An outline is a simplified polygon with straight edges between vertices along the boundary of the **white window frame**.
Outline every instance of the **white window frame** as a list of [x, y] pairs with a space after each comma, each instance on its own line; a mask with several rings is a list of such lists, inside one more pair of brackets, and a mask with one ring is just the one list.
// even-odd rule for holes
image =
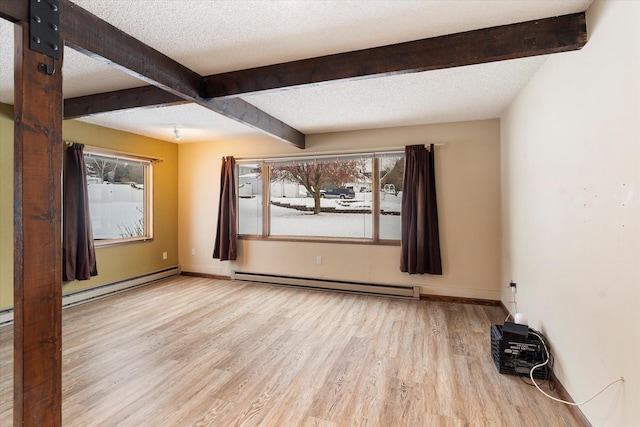
[[153, 164], [156, 159], [112, 150], [85, 146], [84, 151], [85, 164], [89, 156], [117, 159], [125, 162], [129, 161], [142, 164], [144, 167], [144, 188], [143, 205], [144, 235], [133, 237], [124, 237], [108, 239], [96, 239], [94, 234], [94, 247], [101, 247], [140, 242], [152, 241], [154, 229], [153, 222], [153, 211], [154, 207], [153, 200]]
[[[239, 166], [249, 164], [261, 164], [262, 186], [262, 203], [261, 208], [262, 222], [262, 234], [239, 234], [239, 239], [252, 240], [303, 241], [319, 242], [350, 243], [386, 245], [400, 245], [400, 239], [381, 239], [379, 230], [380, 224], [380, 180], [379, 176], [380, 166], [379, 155], [395, 154], [404, 158], [404, 152], [395, 149], [387, 151], [372, 152], [329, 153], [303, 156], [254, 159], [256, 158], [236, 158], [236, 189], [239, 185], [239, 179], [238, 174]], [[278, 162], [311, 159], [353, 157], [357, 155], [364, 156], [370, 156], [372, 164], [371, 179], [372, 204], [371, 211], [371, 218], [372, 236], [363, 238], [343, 237], [306, 236], [289, 236], [271, 235], [270, 226], [271, 222], [270, 165]], [[239, 206], [236, 206], [238, 214], [238, 231], [240, 221]], [[239, 193], [235, 203], [239, 203]]]

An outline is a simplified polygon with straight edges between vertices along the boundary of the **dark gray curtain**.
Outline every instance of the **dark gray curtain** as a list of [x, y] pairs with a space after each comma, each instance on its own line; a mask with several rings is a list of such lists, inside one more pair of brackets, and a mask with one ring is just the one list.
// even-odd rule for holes
[[237, 259], [237, 223], [236, 200], [235, 171], [235, 159], [232, 157], [227, 157], [222, 159], [220, 190], [220, 196], [217, 231], [214, 248], [213, 257], [222, 260], [220, 261]]
[[83, 152], [84, 144], [73, 144], [67, 151], [65, 158], [63, 189], [63, 281], [82, 280], [87, 280], [98, 274], [97, 269], [91, 221], [88, 200], [88, 193], [85, 164]]
[[405, 170], [403, 184], [401, 223], [401, 271], [411, 274], [429, 274], [442, 275], [441, 257], [440, 250], [434, 164], [434, 145], [428, 151], [424, 145], [405, 146]]

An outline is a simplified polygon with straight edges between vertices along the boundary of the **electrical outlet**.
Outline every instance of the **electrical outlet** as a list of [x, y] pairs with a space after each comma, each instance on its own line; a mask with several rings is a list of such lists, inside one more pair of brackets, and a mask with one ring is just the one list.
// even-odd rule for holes
[[167, 260], [168, 256], [167, 252], [163, 252], [162, 256], [163, 260]]
[[317, 256], [316, 261], [317, 265], [321, 265], [322, 263], [322, 256]]
[[194, 256], [196, 255], [196, 251], [195, 248], [192, 248], [191, 251], [191, 255]]

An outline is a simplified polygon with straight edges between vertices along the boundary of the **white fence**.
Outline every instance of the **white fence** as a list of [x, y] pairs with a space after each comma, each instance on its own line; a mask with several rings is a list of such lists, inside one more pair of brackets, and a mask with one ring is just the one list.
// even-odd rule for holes
[[141, 185], [113, 183], [94, 183], [88, 182], [88, 189], [89, 202], [94, 238], [97, 239], [112, 239], [124, 237], [132, 237], [127, 230], [139, 229], [143, 219], [145, 190]]

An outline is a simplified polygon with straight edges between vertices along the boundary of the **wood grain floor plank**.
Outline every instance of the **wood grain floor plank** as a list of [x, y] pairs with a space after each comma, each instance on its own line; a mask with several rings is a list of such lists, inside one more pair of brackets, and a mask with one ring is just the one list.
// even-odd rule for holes
[[[134, 427], [159, 426], [381, 426], [579, 426], [568, 410], [543, 397], [519, 378], [498, 374], [490, 354], [490, 325], [505, 320], [500, 308], [431, 301], [416, 301], [260, 285], [194, 277], [177, 277], [63, 310], [63, 425], [68, 426]], [[12, 393], [13, 337], [11, 325], [0, 328], [0, 426], [12, 424]]]
[[429, 398], [424, 392], [422, 384], [412, 383], [402, 379], [392, 378], [389, 382], [389, 386], [386, 391], [385, 395], [384, 406], [381, 413], [379, 426], [426, 426], [425, 422], [430, 402]]
[[[218, 422], [219, 417], [234, 412], [236, 408], [235, 404], [222, 400], [216, 399], [212, 399], [208, 407], [205, 412], [201, 415], [196, 412], [194, 412], [195, 421], [193, 423], [193, 427], [201, 427], [221, 425]], [[182, 424], [174, 424], [177, 426], [189, 425], [189, 421]]]
[[282, 335], [269, 347], [254, 356], [255, 362], [246, 369], [234, 374], [228, 382], [224, 384], [224, 389], [219, 392], [215, 397], [220, 399], [238, 403], [246, 398], [249, 393], [259, 387], [260, 382], [269, 377], [274, 367], [278, 365], [288, 354], [294, 350], [299, 341], [302, 332], [294, 331], [288, 331]]
[[[313, 346], [314, 360], [301, 372], [299, 372], [296, 378], [296, 382], [299, 386], [308, 387], [315, 389], [320, 389], [324, 387], [329, 376], [338, 362], [346, 346], [355, 333], [356, 327], [352, 325], [342, 324], [335, 328], [328, 328], [334, 335], [328, 336], [323, 340], [319, 337], [323, 336], [322, 331], [317, 334], [313, 333], [307, 336], [309, 344]], [[332, 345], [326, 345], [331, 341]]]
[[301, 387], [294, 383], [285, 389], [278, 399], [274, 402], [271, 408], [262, 420], [261, 424], [267, 426], [299, 426], [304, 425], [307, 420], [307, 414], [316, 394], [316, 390], [308, 387]]
[[334, 427], [338, 426], [338, 424], [330, 421], [324, 420], [314, 417], [308, 417], [302, 425], [302, 427]]
[[232, 372], [239, 372], [253, 364], [258, 363], [264, 349], [274, 345], [275, 341], [282, 337], [289, 329], [285, 323], [277, 321], [280, 318], [273, 318], [256, 325], [248, 325], [244, 326], [252, 333], [244, 341], [232, 342], [227, 346], [221, 347], [228, 349], [228, 354], [216, 364], [217, 368]]
[[[297, 387], [291, 385], [299, 372], [311, 363], [310, 359], [314, 356], [313, 349], [305, 346], [299, 346], [288, 353], [284, 359], [275, 364], [272, 368], [267, 370], [268, 375], [258, 379], [250, 385], [251, 390], [242, 401], [238, 402], [238, 406], [246, 408], [244, 412], [239, 416], [235, 414], [229, 419], [222, 419], [221, 422], [230, 425], [234, 424], [243, 425], [262, 425], [264, 420], [278, 403], [280, 397], [287, 394], [287, 390]], [[299, 332], [295, 332], [301, 336], [304, 336]]]
[[[206, 420], [211, 423], [216, 419], [231, 411], [235, 405], [230, 402], [217, 399], [213, 397], [217, 390], [229, 379], [230, 373], [224, 371], [212, 370], [210, 374], [201, 378], [194, 386], [198, 390], [193, 394], [189, 394], [175, 399], [172, 404], [164, 409], [165, 416], [159, 415], [157, 418], [162, 425], [173, 426], [181, 426], [202, 423]], [[184, 385], [187, 389], [193, 387], [190, 385]]]
[[350, 405], [352, 409], [352, 426], [366, 426], [377, 425], [382, 414], [385, 392], [389, 386], [388, 382], [393, 380], [397, 370], [395, 359], [383, 357], [377, 357], [374, 353], [370, 353], [373, 360], [366, 361], [368, 369], [364, 370], [356, 386]]
[[334, 421], [339, 421], [350, 408], [349, 403], [356, 388], [357, 382], [365, 365], [364, 361], [368, 358], [373, 358], [373, 344], [372, 340], [354, 337], [349, 342], [342, 353], [328, 376], [325, 385], [318, 394], [318, 398], [311, 407], [309, 415], [319, 418]]

